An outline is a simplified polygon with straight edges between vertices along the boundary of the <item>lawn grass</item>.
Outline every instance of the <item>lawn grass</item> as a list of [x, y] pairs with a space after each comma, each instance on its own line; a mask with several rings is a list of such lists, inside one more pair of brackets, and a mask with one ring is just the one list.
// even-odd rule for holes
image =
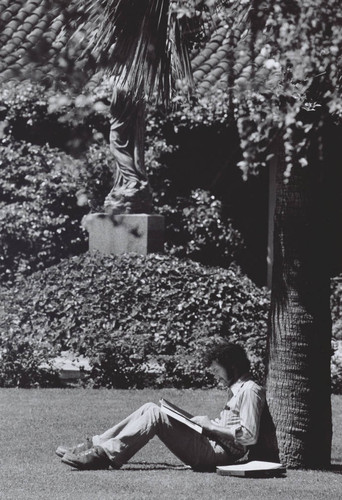
[[117, 498], [124, 499], [216, 499], [266, 500], [337, 499], [342, 497], [342, 397], [333, 396], [334, 436], [332, 458], [335, 468], [330, 471], [288, 471], [287, 478], [269, 479], [247, 479], [223, 477], [210, 473], [196, 473], [187, 469], [155, 438], [126, 465], [119, 471], [77, 471], [61, 463], [54, 451], [59, 444], [70, 444], [81, 441], [88, 436], [102, 431], [147, 401], [157, 402], [162, 395], [196, 414], [216, 415], [221, 407], [226, 394], [221, 390], [189, 390], [183, 391], [171, 389], [159, 391], [147, 390], [138, 391], [73, 389], [29, 390], [1, 389], [0, 394], [0, 440], [1, 444], [0, 489], [0, 498], [6, 500], [104, 500]]

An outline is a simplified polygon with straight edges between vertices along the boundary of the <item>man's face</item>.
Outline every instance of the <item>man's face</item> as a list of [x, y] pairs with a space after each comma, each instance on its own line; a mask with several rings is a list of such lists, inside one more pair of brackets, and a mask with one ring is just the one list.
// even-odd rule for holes
[[219, 364], [217, 361], [213, 361], [213, 362], [210, 367], [210, 370], [218, 381], [222, 381], [228, 387], [230, 387], [235, 381], [235, 371], [233, 367], [233, 366], [227, 369]]

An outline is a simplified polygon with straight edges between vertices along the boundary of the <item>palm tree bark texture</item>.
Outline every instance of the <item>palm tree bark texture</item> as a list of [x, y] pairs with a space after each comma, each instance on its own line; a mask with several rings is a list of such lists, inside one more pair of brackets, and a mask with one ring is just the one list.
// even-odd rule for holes
[[284, 182], [285, 161], [282, 149], [278, 151], [274, 241], [274, 253], [270, 321], [270, 331], [268, 342], [267, 400], [276, 429], [281, 461], [292, 467], [324, 467], [330, 464], [331, 442], [332, 436], [330, 386], [331, 330], [330, 297], [330, 238], [328, 221], [329, 215], [329, 166], [318, 160], [318, 147], [311, 154], [311, 164], [306, 167], [294, 165], [289, 178]]

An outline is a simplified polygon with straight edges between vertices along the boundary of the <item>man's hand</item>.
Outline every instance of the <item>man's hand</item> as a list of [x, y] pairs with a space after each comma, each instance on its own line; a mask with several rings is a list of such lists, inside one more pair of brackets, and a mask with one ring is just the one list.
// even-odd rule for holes
[[190, 420], [199, 425], [205, 430], [210, 431], [212, 427], [212, 423], [208, 416], [195, 416], [191, 418], [192, 419]]
[[212, 439], [223, 439], [231, 441], [235, 441], [235, 430], [229, 426], [223, 427], [210, 420], [208, 416], [196, 416], [190, 419], [195, 423], [200, 425], [203, 429], [203, 435]]

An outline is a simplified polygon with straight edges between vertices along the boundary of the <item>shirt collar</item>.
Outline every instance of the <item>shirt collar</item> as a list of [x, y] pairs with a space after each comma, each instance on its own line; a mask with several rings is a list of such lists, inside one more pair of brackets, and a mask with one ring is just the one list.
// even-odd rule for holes
[[242, 386], [246, 381], [251, 379], [250, 375], [249, 373], [245, 373], [229, 388], [234, 396], [235, 396]]

